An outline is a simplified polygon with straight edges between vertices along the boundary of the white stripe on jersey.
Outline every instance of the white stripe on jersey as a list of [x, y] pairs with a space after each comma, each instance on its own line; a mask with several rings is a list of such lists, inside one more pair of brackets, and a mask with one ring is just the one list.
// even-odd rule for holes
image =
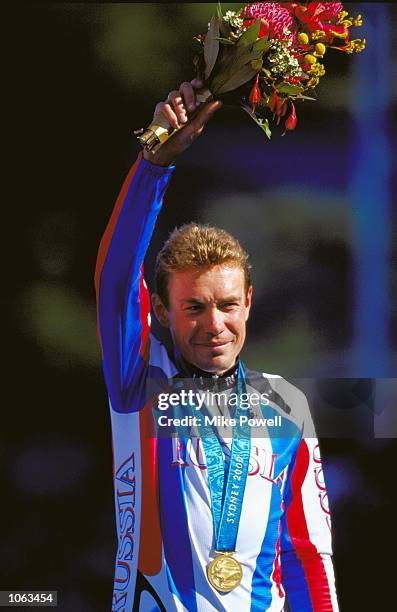
[[[139, 413], [131, 413], [121, 414], [111, 410], [111, 415], [113, 439], [117, 440], [117, 444], [113, 443], [113, 458], [114, 462], [116, 527], [117, 527], [118, 546], [116, 557], [115, 581], [112, 608], [113, 612], [132, 610], [134, 595], [139, 552], [139, 529], [141, 513], [141, 462]], [[132, 552], [130, 549], [132, 536], [133, 543]], [[133, 483], [128, 481], [134, 479]]]
[[[195, 452], [195, 444], [188, 443], [190, 452], [187, 453], [189, 466], [184, 468], [185, 476], [185, 490], [189, 527], [189, 534], [191, 543], [197, 603], [200, 612], [228, 612], [241, 608], [241, 601], [251, 601], [252, 579], [268, 523], [272, 490], [277, 486], [262, 476], [266, 467], [263, 458], [267, 457], [267, 465], [272, 455], [271, 439], [267, 438], [252, 438], [251, 470], [252, 475], [247, 477], [247, 481], [236, 548], [236, 558], [243, 564], [243, 579], [238, 589], [225, 594], [218, 593], [209, 583], [206, 574], [206, 568], [213, 555], [213, 528], [207, 472], [192, 464], [203, 463], [204, 454], [201, 447], [201, 454], [198, 459]], [[273, 580], [272, 594], [274, 602], [270, 609], [278, 611], [282, 610], [284, 599], [279, 597], [277, 588]]]

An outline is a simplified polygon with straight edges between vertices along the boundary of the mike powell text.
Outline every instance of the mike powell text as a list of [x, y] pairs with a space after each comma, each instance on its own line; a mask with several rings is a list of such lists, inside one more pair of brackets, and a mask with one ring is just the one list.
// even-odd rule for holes
[[271, 418], [252, 417], [245, 415], [241, 415], [238, 419], [221, 415], [188, 415], [181, 417], [168, 417], [165, 415], [160, 415], [157, 420], [159, 427], [191, 427], [212, 426], [223, 428], [233, 427], [247, 425], [250, 427], [282, 427], [282, 419], [281, 415], [276, 415]]

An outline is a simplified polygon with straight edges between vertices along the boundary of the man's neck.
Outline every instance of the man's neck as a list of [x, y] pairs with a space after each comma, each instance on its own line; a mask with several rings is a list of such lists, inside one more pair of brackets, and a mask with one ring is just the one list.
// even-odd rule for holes
[[175, 351], [176, 361], [181, 370], [181, 374], [189, 378], [192, 378], [198, 381], [207, 382], [213, 381], [214, 382], [219, 381], [224, 386], [233, 386], [236, 382], [238, 377], [239, 361], [238, 357], [235, 364], [225, 372], [220, 373], [208, 372], [197, 367], [189, 362], [181, 355], [179, 351]]

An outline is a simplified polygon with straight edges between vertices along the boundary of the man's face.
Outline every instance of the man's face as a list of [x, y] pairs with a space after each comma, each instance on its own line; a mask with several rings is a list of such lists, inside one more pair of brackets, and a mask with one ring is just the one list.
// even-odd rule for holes
[[195, 269], [171, 273], [169, 280], [169, 309], [159, 306], [159, 298], [152, 301], [160, 321], [169, 327], [175, 344], [185, 359], [200, 369], [212, 373], [222, 374], [234, 365], [245, 341], [247, 321], [251, 304], [252, 286], [246, 295], [244, 273], [242, 268], [224, 264], [202, 269]]

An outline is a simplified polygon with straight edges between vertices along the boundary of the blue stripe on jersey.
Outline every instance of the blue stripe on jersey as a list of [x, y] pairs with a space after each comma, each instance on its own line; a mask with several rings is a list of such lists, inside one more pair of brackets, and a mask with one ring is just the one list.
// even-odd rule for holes
[[[299, 610], [299, 612], [312, 612], [313, 610], [308, 586], [304, 570], [300, 560], [296, 553], [295, 548], [289, 535], [286, 518], [286, 513], [283, 514], [282, 520], [281, 539], [280, 543], [281, 555], [280, 554], [282, 577], [282, 583], [287, 595], [287, 600], [289, 605], [292, 610]], [[286, 488], [285, 493], [285, 505], [287, 509], [291, 502], [292, 496], [290, 488]], [[288, 469], [289, 471], [288, 475], [290, 479], [296, 463], [296, 453]]]
[[[297, 446], [301, 436], [301, 432], [295, 423], [286, 417], [282, 410], [276, 410], [272, 405], [261, 404], [261, 412], [264, 418], [273, 419], [277, 416], [281, 415], [281, 422], [282, 424], [280, 428], [274, 428], [272, 427], [268, 428], [268, 435], [272, 440], [272, 446], [273, 444], [273, 440], [284, 441], [288, 438], [295, 441], [295, 446]], [[283, 442], [280, 447], [280, 452], [285, 452], [285, 442]]]
[[261, 550], [257, 559], [256, 567], [252, 579], [251, 612], [262, 612], [268, 608], [272, 601], [272, 596], [271, 592], [272, 584], [271, 578], [276, 551], [276, 544], [278, 537], [278, 527], [281, 514], [281, 501], [280, 492], [276, 485], [272, 485], [272, 490], [269, 517], [265, 534], [262, 543]]
[[170, 589], [179, 599], [189, 612], [197, 612], [191, 545], [189, 535], [186, 503], [185, 497], [184, 469], [178, 465], [171, 466], [172, 450], [172, 438], [158, 440], [158, 461], [160, 492], [160, 503], [161, 521], [164, 549], [167, 567], [167, 573]]
[[[280, 489], [274, 484], [272, 490], [268, 521], [260, 552], [258, 556], [255, 570], [253, 574], [252, 583], [251, 612], [262, 612], [272, 604], [272, 596], [271, 591], [273, 566], [276, 554], [276, 545], [279, 535], [279, 523], [282, 516]], [[300, 430], [295, 424], [283, 417], [282, 437], [272, 437], [272, 451], [276, 457], [274, 473], [277, 477], [285, 467], [291, 460], [300, 440]], [[280, 413], [269, 405], [261, 405], [261, 411], [264, 418], [273, 418]]]
[[[272, 595], [271, 593], [272, 583], [271, 579], [276, 552], [276, 545], [279, 534], [279, 524], [282, 515], [280, 489], [275, 485], [273, 485], [268, 519], [266, 532], [262, 542], [261, 550], [258, 556], [256, 566], [252, 580], [251, 612], [262, 612], [270, 606], [272, 601]], [[288, 425], [288, 431], [291, 435], [292, 431], [296, 436], [289, 439], [289, 444], [286, 445], [287, 438], [272, 438], [272, 451], [276, 457], [274, 472], [275, 476], [278, 476], [289, 462], [294, 451], [298, 445], [300, 432], [295, 425], [292, 423]], [[278, 413], [271, 407], [266, 405], [262, 407], [262, 413], [265, 418], [272, 418]]]

